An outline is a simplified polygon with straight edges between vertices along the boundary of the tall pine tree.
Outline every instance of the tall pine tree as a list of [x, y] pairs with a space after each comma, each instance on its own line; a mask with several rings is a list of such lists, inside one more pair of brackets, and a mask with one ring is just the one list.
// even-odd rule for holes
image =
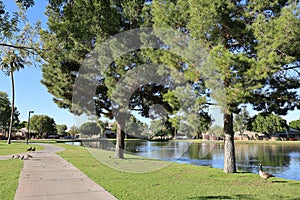
[[[42, 82], [54, 96], [54, 100], [60, 107], [69, 109], [76, 114], [95, 114], [100, 117], [115, 118], [118, 123], [116, 151], [116, 157], [123, 158], [125, 127], [124, 120], [130, 117], [128, 110], [138, 111], [143, 117], [151, 117], [153, 105], [159, 104], [168, 114], [177, 109], [175, 92], [171, 95], [171, 85], [175, 83], [170, 74], [182, 72], [186, 81], [197, 93], [196, 97], [201, 96], [203, 87], [203, 83], [199, 79], [199, 74], [194, 70], [186, 70], [185, 60], [166, 50], [167, 44], [158, 39], [148, 40], [141, 34], [134, 38], [129, 30], [152, 25], [150, 9], [152, 5], [145, 1], [88, 1], [78, 0], [76, 1], [50, 1], [51, 6], [47, 10], [49, 30], [42, 33], [42, 37], [44, 41], [44, 48], [49, 50], [44, 52], [43, 57], [48, 61], [43, 68], [43, 78]], [[100, 72], [91, 70], [91, 74], [81, 75], [79, 71], [82, 63], [94, 53], [100, 54], [107, 50], [107, 57], [111, 58], [110, 63], [104, 63], [108, 58], [100, 58], [94, 62], [105, 68], [95, 79], [94, 72]], [[90, 90], [89, 83], [96, 83], [96, 90], [92, 100], [86, 96], [81, 95]], [[83, 82], [75, 93], [79, 95], [75, 106], [73, 86], [79, 76]], [[112, 36], [125, 31], [130, 40], [122, 37], [116, 40], [108, 40]], [[134, 81], [140, 81], [137, 87], [133, 87], [131, 92], [122, 91], [128, 85], [135, 85]], [[148, 43], [154, 42], [157, 49], [143, 49], [143, 45]], [[123, 49], [132, 49], [135, 43], [140, 44], [134, 51], [122, 53]], [[102, 41], [111, 42], [107, 47]], [[159, 108], [153, 112], [160, 115]], [[127, 98], [128, 102], [123, 102], [123, 96]], [[156, 68], [146, 67], [148, 64]], [[95, 103], [95, 113], [92, 109]], [[170, 70], [162, 66], [169, 66]], [[140, 76], [133, 76], [136, 72]], [[176, 37], [169, 37], [170, 40]], [[181, 48], [177, 48], [178, 53]], [[88, 87], [83, 87], [84, 83]], [[131, 96], [127, 97], [128, 92]]]
[[285, 114], [289, 110], [299, 106], [299, 97], [294, 90], [299, 88], [299, 38], [297, 34], [300, 28], [299, 15], [299, 1], [276, 0], [271, 2], [254, 0], [250, 1], [202, 0], [177, 1], [161, 0], [154, 0], [152, 6], [154, 23], [154, 27], [171, 27], [179, 30], [193, 38], [209, 49], [210, 54], [204, 66], [199, 66], [205, 81], [206, 87], [211, 89], [211, 96], [222, 108], [224, 115], [225, 151], [224, 162], [224, 172], [231, 173], [236, 171], [233, 123], [233, 113], [238, 113], [241, 104], [252, 103], [257, 110]]

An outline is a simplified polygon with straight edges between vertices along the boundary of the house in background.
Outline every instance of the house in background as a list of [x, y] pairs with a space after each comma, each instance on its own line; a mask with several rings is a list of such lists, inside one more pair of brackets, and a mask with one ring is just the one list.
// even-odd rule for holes
[[273, 140], [285, 140], [283, 141], [288, 140], [293, 141], [298, 140], [299, 142], [300, 138], [300, 131], [293, 128], [289, 128], [287, 131], [274, 133], [271, 138]]
[[25, 139], [26, 138], [27, 128], [21, 128], [21, 129], [17, 131], [14, 135], [15, 137], [21, 139]]
[[251, 139], [258, 140], [269, 140], [269, 139], [273, 141], [281, 140], [284, 141], [300, 141], [300, 131], [292, 128], [290, 128], [286, 131], [278, 132], [270, 134], [271, 138], [262, 133], [260, 133], [248, 131], [243, 132], [243, 134], [238, 133], [240, 132], [235, 132], [235, 134], [234, 139], [237, 140], [253, 140]]
[[248, 140], [259, 139], [261, 138], [258, 138], [264, 134], [259, 134], [259, 133], [246, 130], [242, 133], [241, 133], [238, 131], [235, 132], [234, 137], [235, 140]]

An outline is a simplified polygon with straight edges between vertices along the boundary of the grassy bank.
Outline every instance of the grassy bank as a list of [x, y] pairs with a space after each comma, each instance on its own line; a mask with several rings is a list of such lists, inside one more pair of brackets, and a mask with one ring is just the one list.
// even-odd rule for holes
[[[172, 163], [163, 168], [156, 171], [145, 173], [132, 173], [116, 170], [98, 161], [94, 156], [97, 152], [93, 151], [93, 155], [85, 148], [68, 145], [62, 145], [67, 149], [59, 154], [70, 162], [107, 190], [120, 199], [212, 199], [300, 199], [300, 182], [287, 180], [276, 178], [269, 180], [266, 184], [257, 174], [245, 173], [226, 174], [221, 170], [208, 167], [203, 167], [188, 165]], [[153, 161], [145, 159], [131, 157], [122, 161], [110, 158], [115, 165], [119, 165], [123, 163], [129, 163], [133, 167], [135, 162], [143, 162], [144, 166]], [[98, 153], [105, 157], [109, 157], [109, 153]]]
[[28, 144], [28, 145], [23, 141], [16, 141], [18, 142], [13, 141], [11, 144], [7, 144], [6, 141], [2, 140], [0, 140], [0, 156], [4, 155], [17, 154], [25, 153], [30, 146], [35, 146], [36, 148], [36, 150], [40, 150], [44, 149], [44, 147], [39, 145], [33, 144]]
[[[288, 144], [296, 145], [300, 145], [300, 141], [280, 141], [262, 140], [234, 140], [235, 144], [285, 144], [290, 145]], [[181, 142], [201, 143], [204, 142], [220, 143], [224, 143], [224, 141], [222, 140], [206, 140], [198, 139], [192, 140], [187, 140], [173, 139], [175, 140], [171, 140], [172, 143], [172, 141]]]
[[15, 194], [17, 187], [20, 174], [21, 170], [23, 166], [23, 161], [17, 159], [15, 160], [4, 160], [0, 161], [0, 172], [1, 170], [0, 177], [0, 199], [3, 200], [9, 200], [14, 199]]
[[279, 141], [263, 140], [249, 140], [247, 141], [243, 140], [245, 141], [241, 140], [235, 140], [235, 143], [240, 144], [238, 143], [253, 144], [279, 144], [294, 145], [300, 145], [300, 141]]

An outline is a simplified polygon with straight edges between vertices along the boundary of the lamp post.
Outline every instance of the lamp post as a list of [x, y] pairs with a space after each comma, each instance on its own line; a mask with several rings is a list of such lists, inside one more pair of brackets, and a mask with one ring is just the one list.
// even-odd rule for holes
[[29, 111], [28, 121], [27, 128], [27, 133], [28, 131], [27, 136], [26, 144], [28, 145], [28, 140], [30, 136], [30, 114], [35, 112], [33, 111]]

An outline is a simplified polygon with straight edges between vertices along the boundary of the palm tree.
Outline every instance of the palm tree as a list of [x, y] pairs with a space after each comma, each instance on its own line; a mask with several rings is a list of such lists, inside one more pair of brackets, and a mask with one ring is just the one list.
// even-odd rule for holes
[[20, 69], [24, 68], [24, 60], [19, 56], [12, 50], [8, 50], [5, 57], [3, 58], [1, 63], [0, 66], [1, 70], [7, 75], [10, 76], [11, 80], [12, 94], [11, 105], [12, 105], [11, 109], [10, 124], [9, 128], [7, 144], [11, 144], [11, 139], [13, 124], [15, 108], [14, 102], [15, 100], [15, 92], [14, 77], [14, 73], [15, 71], [19, 71]]
[[[0, 70], [2, 71], [11, 78], [12, 94], [12, 107], [11, 111], [10, 124], [7, 143], [10, 144], [11, 142], [11, 136], [14, 118], [15, 107], [14, 104], [15, 97], [14, 84], [14, 72], [24, 68], [24, 65], [32, 65], [33, 56], [38, 56], [38, 48], [40, 44], [35, 41], [37, 35], [40, 28], [37, 22], [34, 28], [28, 21], [26, 15], [26, 10], [30, 7], [34, 5], [34, 1], [30, 0], [19, 0], [18, 3], [18, 11], [14, 12], [10, 12], [9, 10], [5, 10], [4, 6], [0, 4], [0, 17], [1, 27], [4, 31], [1, 32], [0, 37]], [[38, 62], [38, 58], [36, 61]]]

